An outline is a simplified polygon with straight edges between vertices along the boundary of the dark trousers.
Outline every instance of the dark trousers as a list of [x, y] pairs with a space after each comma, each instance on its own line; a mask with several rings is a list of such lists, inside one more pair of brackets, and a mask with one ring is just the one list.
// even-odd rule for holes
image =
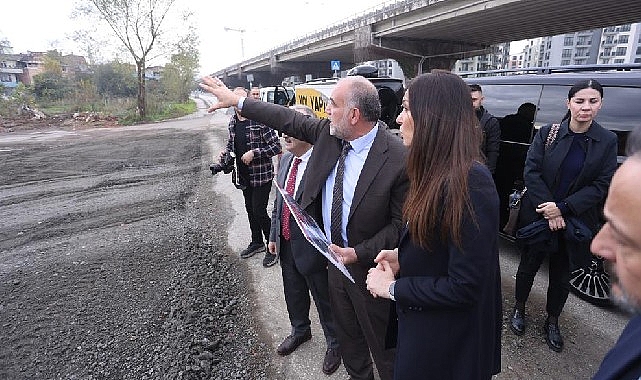
[[311, 302], [310, 297], [310, 291], [315, 303], [328, 348], [338, 349], [338, 341], [336, 336], [334, 323], [330, 307], [327, 269], [303, 276], [296, 267], [290, 242], [281, 238], [279, 255], [283, 280], [283, 289], [289, 318], [292, 328], [292, 334], [301, 335], [310, 329], [311, 322], [309, 316]]
[[393, 380], [393, 370], [395, 349], [385, 349], [385, 339], [390, 307], [390, 300], [372, 297], [365, 287], [365, 283], [354, 284], [348, 279], [333, 265], [329, 265], [330, 300], [334, 318], [336, 322], [336, 329], [344, 365], [352, 380], [373, 380], [372, 357], [375, 364], [381, 380]]
[[271, 222], [267, 212], [267, 206], [271, 189], [272, 183], [268, 181], [268, 183], [255, 187], [248, 186], [243, 191], [245, 206], [248, 217], [251, 233], [253, 243], [264, 244], [264, 241], [269, 241], [269, 235]]
[[526, 302], [532, 287], [535, 276], [545, 258], [549, 253], [549, 281], [548, 285], [546, 311], [551, 316], [558, 317], [561, 313], [569, 294], [569, 257], [564, 238], [559, 238], [558, 250], [555, 252], [551, 252], [533, 248], [525, 249], [522, 253], [520, 263], [517, 271], [516, 280], [515, 298], [517, 302]]

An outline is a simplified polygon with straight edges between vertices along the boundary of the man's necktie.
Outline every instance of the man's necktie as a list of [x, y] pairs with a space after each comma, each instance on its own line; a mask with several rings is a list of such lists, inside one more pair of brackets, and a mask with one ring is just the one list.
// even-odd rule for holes
[[352, 148], [348, 141], [343, 141], [343, 148], [340, 156], [339, 156], [334, 185], [333, 189], [333, 193], [331, 213], [331, 242], [343, 248], [345, 244], [342, 237], [342, 225], [343, 191], [343, 181], [345, 166], [345, 159], [350, 149]]
[[[282, 235], [285, 240], [290, 240], [291, 235], [290, 226], [290, 216], [291, 212], [288, 206], [283, 202], [281, 218], [282, 230]], [[299, 164], [302, 160], [299, 158], [295, 158], [287, 180], [285, 189], [293, 198], [295, 188], [296, 178]]]

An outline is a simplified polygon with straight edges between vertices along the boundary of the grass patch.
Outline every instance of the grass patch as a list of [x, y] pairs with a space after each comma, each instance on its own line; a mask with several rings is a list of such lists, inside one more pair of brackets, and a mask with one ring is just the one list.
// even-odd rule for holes
[[85, 111], [94, 112], [99, 112], [105, 115], [116, 116], [120, 125], [133, 125], [138, 123], [162, 121], [188, 115], [197, 111], [197, 105], [192, 99], [184, 103], [177, 103], [159, 100], [149, 97], [147, 103], [147, 116], [143, 121], [139, 118], [136, 107], [136, 98], [108, 99], [96, 102], [80, 104], [67, 102], [58, 102], [46, 104], [40, 104], [37, 108], [48, 115], [72, 114], [76, 112], [81, 112]]

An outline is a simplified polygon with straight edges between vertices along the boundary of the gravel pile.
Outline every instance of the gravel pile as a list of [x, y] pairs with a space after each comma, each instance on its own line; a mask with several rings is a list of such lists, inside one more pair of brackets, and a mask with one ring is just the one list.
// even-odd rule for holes
[[270, 353], [252, 314], [247, 268], [226, 244], [231, 210], [225, 197], [211, 191], [211, 176], [201, 160], [201, 138], [199, 133], [177, 133], [170, 131], [116, 135], [112, 132], [78, 135], [65, 141], [55, 140], [26, 145], [13, 145], [5, 160], [4, 175], [0, 175], [0, 379], [271, 379], [279, 378], [269, 359]]

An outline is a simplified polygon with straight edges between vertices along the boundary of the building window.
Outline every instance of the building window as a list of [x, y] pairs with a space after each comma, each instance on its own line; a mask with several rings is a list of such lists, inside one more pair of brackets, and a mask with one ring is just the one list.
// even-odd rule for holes
[[634, 63], [641, 63], [641, 58], [635, 58]]
[[619, 56], [625, 56], [627, 51], [627, 47], [618, 47], [616, 50], [616, 55]]
[[605, 43], [608, 44], [612, 44], [614, 40], [614, 37], [611, 35], [607, 36], [606, 37]]
[[604, 64], [608, 64], [610, 63], [610, 59], [609, 58], [605, 58], [601, 60], [601, 63]]
[[615, 59], [614, 62], [616, 64], [622, 64], [624, 63], [624, 59]]
[[622, 32], [627, 32], [631, 30], [631, 24], [624, 24], [626, 25], [621, 25], [619, 31]]
[[626, 44], [628, 43], [629, 35], [620, 35], [618, 41], [619, 44]]
[[563, 49], [561, 58], [570, 58], [572, 54], [572, 49]]
[[569, 60], [565, 59], [567, 60], [562, 60], [561, 63], [561, 65], [568, 65], [570, 64], [570, 60]]
[[586, 45], [587, 39], [588, 38], [584, 36], [580, 36], [578, 37], [577, 38], [577, 45]]
[[573, 36], [566, 36], [564, 39], [564, 46], [572, 46], [575, 44], [573, 43], [574, 39]]
[[636, 51], [636, 55], [641, 55], [641, 46], [638, 46]]
[[613, 50], [609, 47], [605, 48], [604, 47], [603, 54], [605, 56], [610, 56], [611, 54], [611, 50]]

